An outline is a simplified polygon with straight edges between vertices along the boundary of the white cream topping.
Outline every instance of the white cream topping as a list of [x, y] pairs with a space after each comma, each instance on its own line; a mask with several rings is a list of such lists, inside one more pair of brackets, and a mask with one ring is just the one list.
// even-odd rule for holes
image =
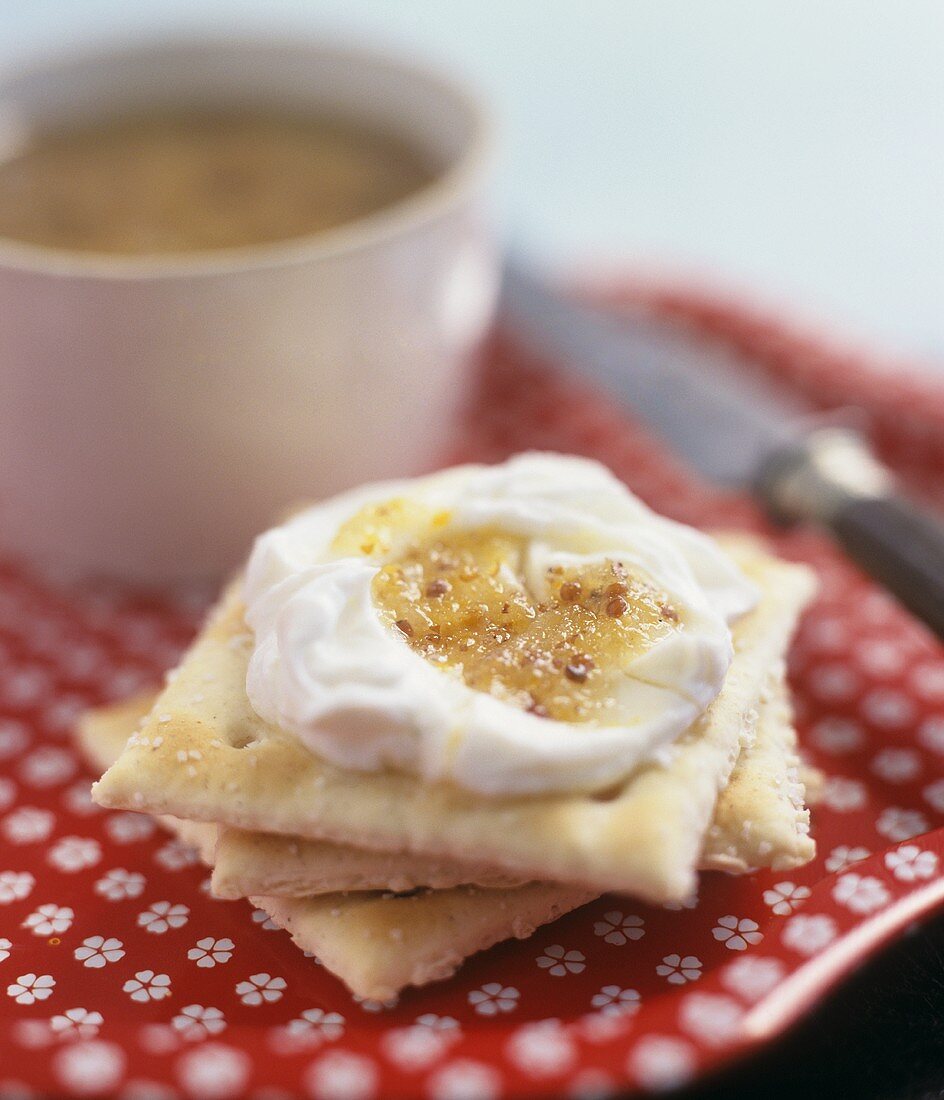
[[[247, 621], [256, 638], [246, 681], [250, 701], [261, 718], [294, 734], [317, 755], [346, 768], [373, 771], [392, 766], [431, 781], [444, 779], [486, 795], [598, 789], [619, 781], [686, 731], [719, 692], [733, 654], [729, 624], [756, 603], [757, 591], [709, 536], [655, 514], [599, 463], [562, 455], [537, 453], [520, 455], [499, 466], [460, 466], [425, 478], [368, 485], [308, 509], [256, 539], [245, 580]], [[372, 584], [383, 562], [331, 549], [339, 528], [366, 505], [402, 498], [448, 518], [440, 538], [476, 529], [498, 530], [525, 540], [523, 570], [528, 588], [540, 594], [550, 568], [619, 559], [633, 573], [669, 596], [681, 624], [641, 653], [632, 654], [617, 670], [611, 721], [570, 723], [537, 716], [439, 669], [385, 623], [372, 595]], [[406, 528], [386, 554], [391, 557], [419, 532]]]

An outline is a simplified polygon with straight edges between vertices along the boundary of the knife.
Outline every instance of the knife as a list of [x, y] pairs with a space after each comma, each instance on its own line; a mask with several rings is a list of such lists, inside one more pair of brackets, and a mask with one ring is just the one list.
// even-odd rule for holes
[[661, 319], [642, 308], [616, 312], [556, 293], [522, 267], [510, 261], [504, 271], [499, 317], [512, 336], [542, 356], [599, 384], [624, 401], [699, 472], [726, 487], [748, 489], [777, 522], [810, 521], [827, 530], [855, 562], [877, 580], [940, 637], [944, 639], [944, 523], [902, 493], [890, 471], [872, 454], [863, 436], [849, 426], [809, 414], [790, 397], [743, 368], [743, 360], [722, 344], [710, 345], [679, 323]]

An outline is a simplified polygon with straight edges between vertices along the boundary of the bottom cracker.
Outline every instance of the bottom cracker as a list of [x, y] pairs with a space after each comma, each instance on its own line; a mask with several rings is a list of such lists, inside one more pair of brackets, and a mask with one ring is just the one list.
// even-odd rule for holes
[[[400, 896], [381, 893], [329, 894], [314, 898], [251, 897], [250, 901], [288, 932], [299, 948], [313, 954], [358, 997], [379, 1001], [391, 1000], [407, 985], [421, 985], [451, 976], [470, 955], [512, 937], [525, 938], [536, 929], [598, 896], [590, 890], [538, 883], [509, 888], [484, 890], [471, 886]], [[102, 769], [111, 765], [135, 727], [143, 709], [140, 702], [97, 714], [104, 720], [83, 723], [78, 737], [82, 748], [93, 764]], [[160, 823], [199, 851], [202, 860], [212, 868], [218, 829], [214, 824], [161, 816]]]

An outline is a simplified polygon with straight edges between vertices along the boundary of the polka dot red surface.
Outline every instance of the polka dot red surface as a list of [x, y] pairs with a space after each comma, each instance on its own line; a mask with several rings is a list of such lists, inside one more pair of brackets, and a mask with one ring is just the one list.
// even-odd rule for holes
[[[791, 657], [791, 676], [806, 753], [827, 775], [822, 801], [814, 811], [816, 862], [790, 874], [704, 875], [698, 900], [660, 910], [623, 898], [603, 898], [520, 942], [506, 943], [471, 960], [448, 982], [404, 994], [397, 1004], [360, 1003], [248, 903], [214, 901], [195, 855], [142, 816], [98, 810], [88, 799], [89, 774], [70, 746], [70, 731], [78, 712], [157, 682], [195, 632], [209, 594], [189, 591], [157, 598], [105, 587], [65, 591], [48, 588], [10, 565], [0, 568], [0, 1095], [109, 1095], [132, 1098], [305, 1096], [318, 1100], [367, 1100], [378, 1096], [462, 1100], [548, 1095], [590, 1098], [628, 1089], [661, 1090], [696, 1077], [774, 1037], [841, 975], [944, 899], [944, 651], [928, 633], [814, 534], [774, 534], [781, 553], [815, 565], [822, 593], [803, 623]], [[452, 459], [496, 460], [523, 448], [551, 448], [599, 457], [658, 509], [697, 525], [764, 527], [750, 503], [700, 484], [611, 402], [531, 361], [500, 337], [494, 345]], [[862, 403], [880, 450], [918, 490], [940, 497], [944, 462], [944, 389], [903, 373], [893, 375], [752, 311], [697, 295], [639, 290], [633, 298], [746, 352], [820, 408]]]

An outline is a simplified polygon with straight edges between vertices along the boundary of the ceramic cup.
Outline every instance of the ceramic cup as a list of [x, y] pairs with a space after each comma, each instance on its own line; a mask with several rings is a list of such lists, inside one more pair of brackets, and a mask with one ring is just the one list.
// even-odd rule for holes
[[0, 117], [8, 125], [58, 125], [155, 106], [238, 105], [309, 107], [401, 133], [439, 165], [434, 182], [397, 204], [328, 232], [266, 246], [149, 257], [72, 253], [0, 239], [0, 554], [73, 575], [110, 574], [148, 583], [217, 575], [243, 558], [253, 537], [290, 504], [323, 496], [365, 480], [415, 472], [433, 462], [452, 426], [455, 407], [464, 394], [470, 361], [491, 319], [499, 268], [483, 195], [489, 171], [490, 125], [481, 104], [460, 83], [391, 56], [315, 43], [222, 40], [161, 43], [93, 56], [75, 56], [0, 79]]

